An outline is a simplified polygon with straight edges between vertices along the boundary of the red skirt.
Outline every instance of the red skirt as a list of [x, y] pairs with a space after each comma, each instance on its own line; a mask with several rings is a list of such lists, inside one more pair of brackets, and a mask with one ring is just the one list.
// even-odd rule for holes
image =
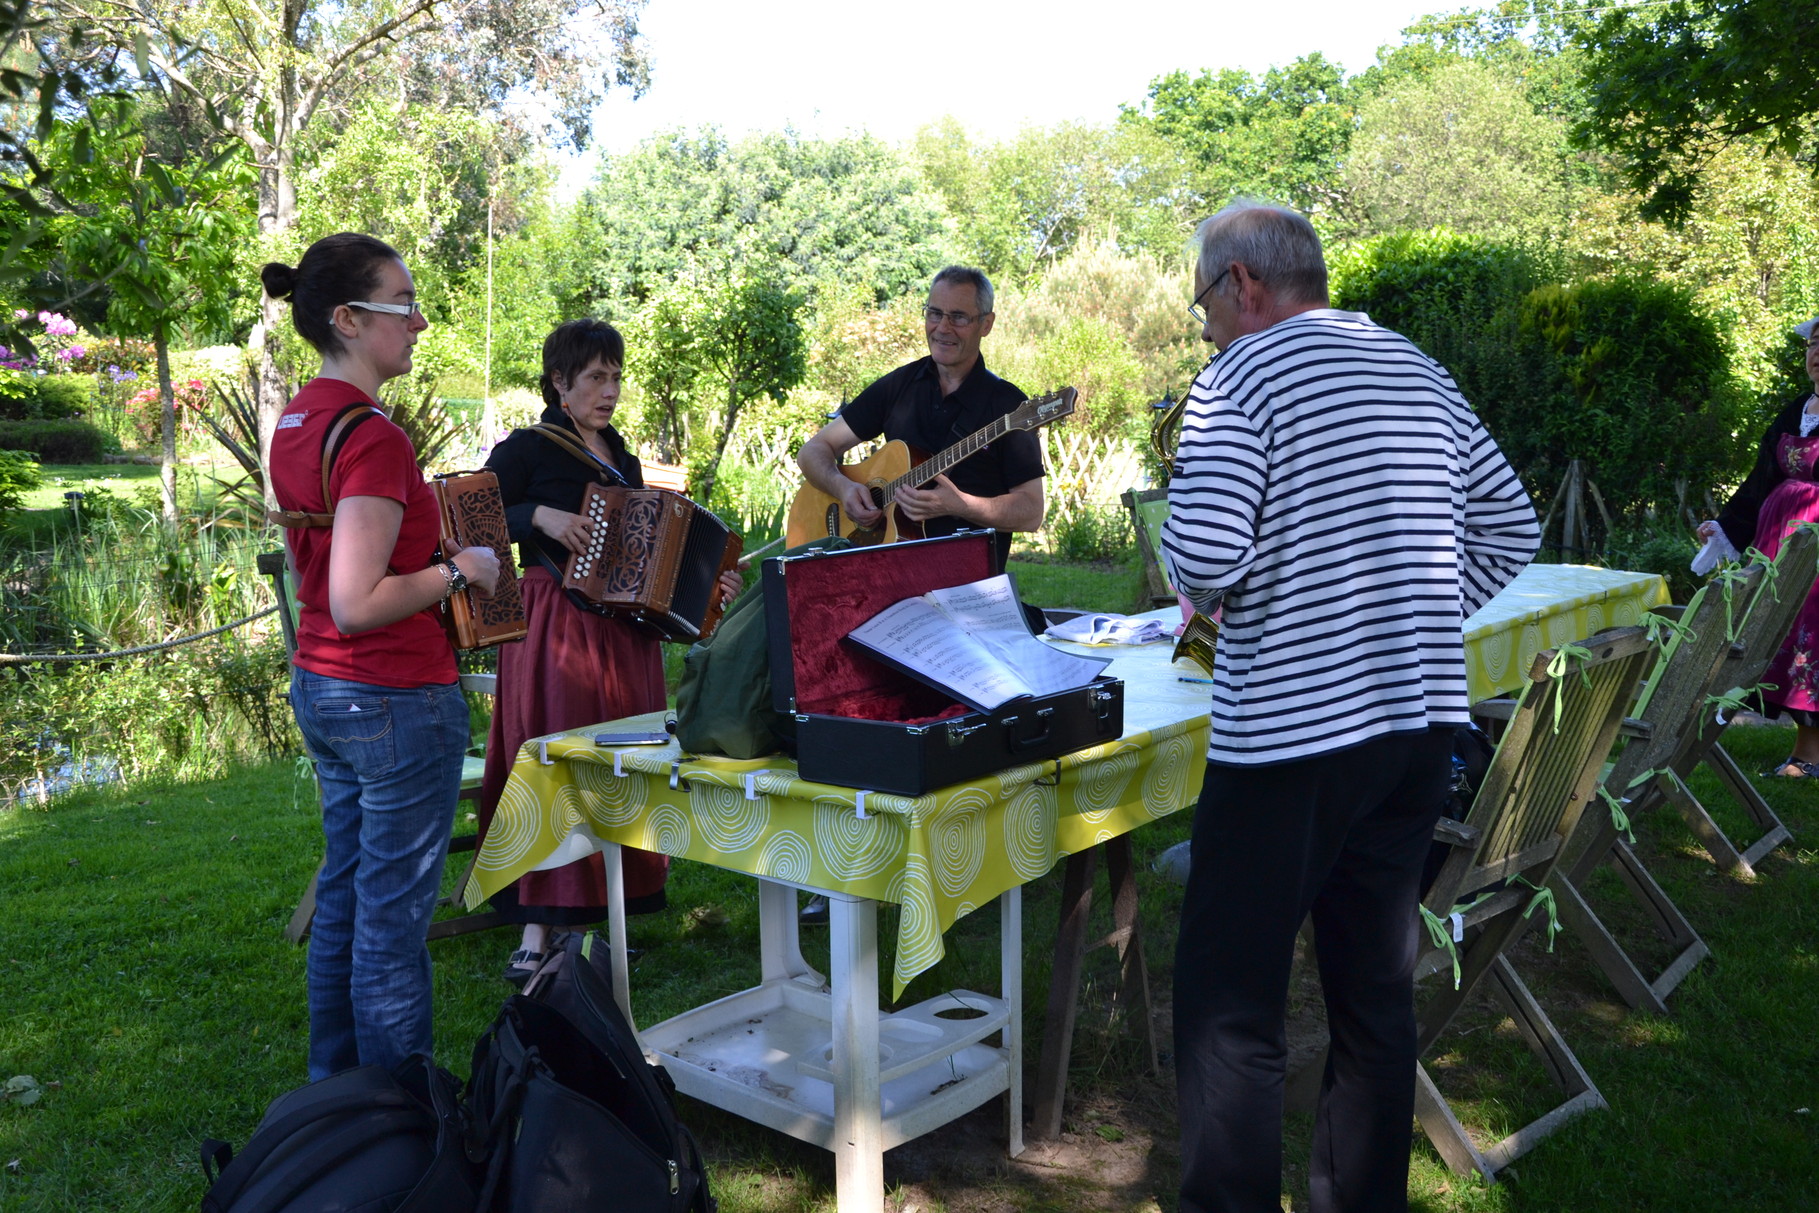
[[[630, 623], [580, 609], [570, 601], [547, 570], [539, 567], [524, 571], [520, 585], [528, 624], [526, 638], [500, 647], [497, 694], [486, 751], [486, 767], [477, 810], [483, 839], [520, 748], [528, 739], [666, 708], [667, 702], [660, 643]], [[526, 873], [515, 885], [518, 905], [599, 909], [603, 918], [607, 897], [602, 856], [595, 854], [554, 870]], [[622, 850], [626, 901], [656, 900], [665, 886], [669, 857], [628, 847]], [[521, 921], [539, 921], [534, 913], [512, 916]]]

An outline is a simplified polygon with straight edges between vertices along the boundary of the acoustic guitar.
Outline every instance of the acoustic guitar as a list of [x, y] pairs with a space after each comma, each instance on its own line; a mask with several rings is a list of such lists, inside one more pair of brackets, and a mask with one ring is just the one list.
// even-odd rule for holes
[[887, 543], [903, 538], [921, 538], [921, 524], [899, 517], [894, 496], [900, 488], [920, 488], [981, 449], [1014, 430], [1032, 431], [1074, 412], [1077, 390], [1068, 387], [1024, 402], [1018, 408], [935, 455], [917, 462], [911, 447], [899, 440], [889, 441], [866, 460], [840, 468], [849, 479], [865, 485], [883, 516], [871, 527], [860, 527], [843, 509], [840, 501], [808, 483], [801, 486], [792, 503], [786, 526], [786, 543], [791, 547], [820, 538], [843, 536], [856, 545]]

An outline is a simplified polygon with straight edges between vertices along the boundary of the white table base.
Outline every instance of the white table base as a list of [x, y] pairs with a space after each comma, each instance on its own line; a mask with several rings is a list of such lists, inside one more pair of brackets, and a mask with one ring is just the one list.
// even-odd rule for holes
[[[883, 1151], [951, 1122], [999, 1094], [1006, 1094], [1008, 1155], [1022, 1154], [1022, 960], [1021, 889], [1000, 895], [1002, 998], [955, 990], [889, 1015], [880, 1014], [875, 901], [822, 889], [830, 904], [830, 981], [807, 964], [799, 947], [796, 886], [759, 877], [761, 983], [676, 1016], [639, 1032], [648, 1054], [669, 1072], [679, 1091], [835, 1153], [837, 1207], [843, 1213], [883, 1213]], [[631, 1020], [618, 845], [605, 844], [615, 994]]]

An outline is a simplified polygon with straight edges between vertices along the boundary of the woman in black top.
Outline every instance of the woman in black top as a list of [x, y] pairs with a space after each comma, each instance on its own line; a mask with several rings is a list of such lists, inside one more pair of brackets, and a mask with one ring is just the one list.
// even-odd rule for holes
[[[544, 342], [542, 388], [546, 406], [539, 423], [558, 427], [586, 448], [587, 459], [532, 428], [516, 430], [494, 449], [486, 464], [499, 478], [510, 535], [519, 545], [528, 636], [500, 651], [498, 687], [479, 805], [482, 832], [490, 822], [519, 748], [527, 739], [667, 707], [661, 648], [654, 635], [629, 622], [583, 609], [571, 601], [558, 582], [570, 553], [585, 550], [593, 524], [579, 513], [587, 485], [600, 482], [643, 487], [642, 466], [610, 423], [619, 395], [624, 349], [621, 334], [600, 320], [579, 320], [560, 325]], [[606, 892], [603, 862], [597, 853], [553, 871], [529, 873], [491, 899], [494, 907], [525, 928], [506, 973], [508, 980], [524, 980], [541, 959], [548, 927], [593, 924], [605, 918]], [[643, 913], [663, 909], [668, 857], [625, 847], [622, 856], [627, 913]]]

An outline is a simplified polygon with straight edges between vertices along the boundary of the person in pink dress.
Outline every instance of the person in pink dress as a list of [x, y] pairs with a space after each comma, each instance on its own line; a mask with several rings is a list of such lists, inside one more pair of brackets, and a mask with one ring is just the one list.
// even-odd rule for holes
[[[1794, 333], [1806, 342], [1805, 367], [1816, 391], [1789, 404], [1768, 428], [1761, 441], [1755, 467], [1715, 520], [1698, 527], [1699, 539], [1716, 542], [1721, 553], [1736, 560], [1752, 546], [1773, 559], [1787, 535], [1799, 524], [1819, 521], [1819, 331], [1819, 317], [1795, 326]], [[1763, 774], [1783, 778], [1819, 778], [1819, 585], [1815, 586], [1763, 678], [1762, 699], [1767, 715], [1788, 715], [1796, 724], [1796, 741], [1791, 755]]]

